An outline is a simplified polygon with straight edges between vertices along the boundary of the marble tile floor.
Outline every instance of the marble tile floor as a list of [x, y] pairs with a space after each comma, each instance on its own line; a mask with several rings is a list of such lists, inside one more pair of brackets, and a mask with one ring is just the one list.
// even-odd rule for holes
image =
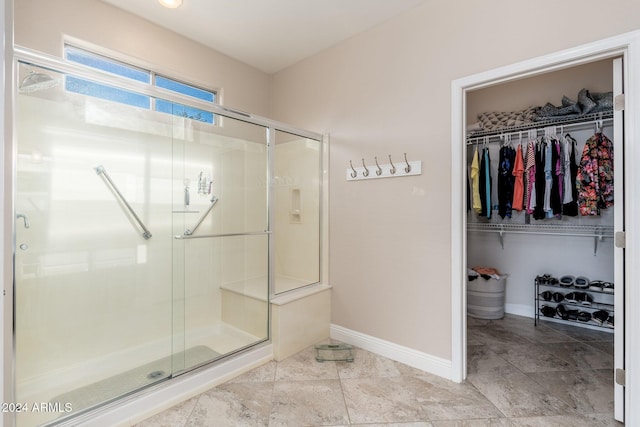
[[613, 419], [613, 334], [547, 322], [534, 327], [532, 319], [507, 314], [502, 320], [468, 319], [468, 379], [462, 384], [454, 383], [358, 348], [354, 349], [355, 362], [316, 362], [313, 346], [281, 362], [271, 362], [139, 423], [135, 427], [232, 426], [344, 426], [447, 427], [506, 426], [547, 427], [623, 426]]

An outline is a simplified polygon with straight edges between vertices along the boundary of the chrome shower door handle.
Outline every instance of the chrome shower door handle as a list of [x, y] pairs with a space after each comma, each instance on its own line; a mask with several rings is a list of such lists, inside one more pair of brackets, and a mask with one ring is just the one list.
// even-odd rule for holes
[[116, 197], [119, 202], [124, 206], [142, 230], [142, 237], [146, 240], [150, 239], [153, 235], [151, 233], [144, 224], [116, 186], [109, 175], [104, 167], [101, 165], [94, 168], [95, 172], [104, 179], [104, 181]]
[[210, 205], [206, 211], [201, 216], [193, 227], [189, 229], [186, 229], [184, 233], [185, 236], [191, 236], [199, 227], [211, 211], [216, 203], [217, 203], [218, 199], [216, 196], [212, 196], [211, 200], [210, 201]]

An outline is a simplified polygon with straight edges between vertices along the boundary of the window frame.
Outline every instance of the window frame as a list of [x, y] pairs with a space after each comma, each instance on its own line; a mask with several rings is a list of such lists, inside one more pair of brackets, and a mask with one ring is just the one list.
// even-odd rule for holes
[[[137, 65], [134, 60], [120, 58], [116, 55], [99, 48], [89, 48], [66, 41], [63, 46], [63, 57], [67, 60], [86, 67], [109, 73], [173, 92], [180, 95], [190, 97], [197, 101], [209, 102], [213, 105], [218, 105], [219, 91], [173, 77], [169, 73], [158, 71], [155, 67]], [[114, 96], [101, 95], [97, 92], [92, 94], [90, 88], [98, 89], [104, 85], [73, 76], [68, 76], [65, 80], [65, 90], [115, 102], [160, 113], [170, 114], [179, 117], [184, 117], [202, 123], [219, 126], [218, 116], [213, 112], [145, 95], [114, 87], [109, 88], [115, 92]], [[142, 73], [148, 75], [148, 79], [135, 78], [112, 70], [119, 67], [134, 73]], [[145, 97], [149, 99], [148, 106], [141, 106], [139, 102], [127, 102], [122, 96], [128, 94], [138, 99]], [[84, 91], [80, 90], [69, 89], [68, 78], [73, 78], [76, 84], [83, 81], [88, 84]], [[90, 58], [84, 62], [68, 58], [70, 53], [76, 53]], [[114, 67], [101, 67], [88, 64], [92, 59], [96, 62], [103, 62], [114, 65]], [[182, 91], [167, 87], [169, 85], [173, 85], [185, 89]], [[158, 85], [158, 79], [169, 82], [170, 84]], [[175, 111], [168, 111], [170, 104], [177, 107]], [[201, 96], [194, 96], [193, 93], [200, 93]]]

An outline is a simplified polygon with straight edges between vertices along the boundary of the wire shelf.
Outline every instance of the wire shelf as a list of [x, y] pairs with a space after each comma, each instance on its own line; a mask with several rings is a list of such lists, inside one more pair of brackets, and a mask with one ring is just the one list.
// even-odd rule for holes
[[593, 113], [570, 118], [559, 118], [562, 116], [556, 116], [556, 119], [551, 119], [538, 121], [518, 126], [506, 127], [498, 129], [488, 130], [482, 130], [473, 132], [467, 135], [466, 139], [468, 140], [488, 136], [495, 136], [507, 134], [512, 134], [525, 131], [553, 126], [580, 125], [584, 125], [585, 123], [594, 122], [600, 120], [608, 120], [613, 118], [613, 110], [606, 110], [601, 112]]
[[592, 237], [613, 237], [613, 233], [614, 227], [606, 225], [579, 225], [557, 224], [517, 224], [475, 223], [470, 222], [467, 225], [467, 231], [505, 232], [514, 233], [513, 232], [535, 234], [551, 234], [574, 235]]
[[614, 237], [614, 227], [606, 225], [576, 225], [554, 224], [507, 224], [485, 223], [470, 223], [467, 223], [467, 231], [474, 232], [497, 233], [499, 236], [501, 246], [504, 250], [504, 234], [521, 234], [544, 235], [573, 236], [594, 238], [594, 256], [597, 254], [598, 242], [605, 238], [610, 238]]

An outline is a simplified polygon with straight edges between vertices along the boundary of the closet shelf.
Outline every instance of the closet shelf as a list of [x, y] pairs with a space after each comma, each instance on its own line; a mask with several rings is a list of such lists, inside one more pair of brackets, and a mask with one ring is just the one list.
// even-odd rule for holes
[[492, 130], [476, 131], [469, 134], [466, 136], [467, 141], [478, 138], [488, 136], [497, 136], [507, 134], [512, 134], [535, 129], [540, 129], [553, 126], [584, 126], [600, 120], [608, 120], [613, 118], [613, 110], [607, 110], [601, 112], [583, 115], [576, 117], [568, 118], [564, 119], [546, 120], [539, 121], [518, 126], [508, 127]]
[[594, 257], [597, 252], [598, 242], [604, 238], [611, 238], [615, 235], [613, 226], [599, 225], [576, 225], [554, 224], [501, 224], [491, 223], [469, 222], [467, 225], [467, 231], [478, 232], [499, 233], [500, 241], [503, 250], [504, 246], [503, 236], [505, 233], [518, 234], [553, 235], [590, 237], [594, 238]]

